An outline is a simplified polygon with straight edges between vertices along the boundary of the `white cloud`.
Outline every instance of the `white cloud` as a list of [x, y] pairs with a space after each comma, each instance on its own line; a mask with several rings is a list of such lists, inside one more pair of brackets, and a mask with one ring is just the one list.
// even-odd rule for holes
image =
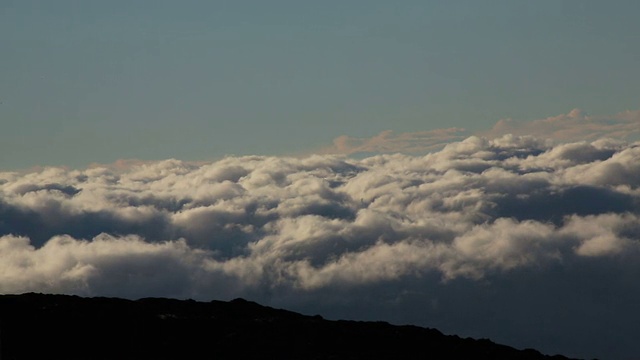
[[636, 214], [613, 214], [610, 213], [594, 216], [579, 217], [574, 215], [569, 217], [567, 223], [560, 231], [568, 236], [577, 238], [579, 242], [574, 251], [579, 255], [586, 256], [598, 256], [619, 254], [627, 249], [640, 246], [638, 229], [640, 229], [638, 225], [640, 220]]
[[91, 295], [149, 296], [161, 294], [182, 297], [191, 293], [189, 287], [204, 269], [204, 262], [207, 257], [206, 251], [190, 248], [184, 240], [150, 243], [134, 235], [115, 237], [105, 234], [101, 234], [90, 240], [78, 240], [65, 235], [55, 236], [40, 248], [33, 247], [27, 238], [7, 235], [0, 238], [0, 252], [3, 261], [0, 267], [0, 291], [4, 293], [33, 291], [42, 292], [61, 292]]
[[[207, 251], [208, 261], [233, 276], [264, 278], [263, 286], [319, 287], [331, 285], [333, 280], [357, 284], [401, 278], [417, 273], [438, 271], [445, 280], [462, 276], [478, 279], [489, 274], [561, 260], [568, 256], [600, 256], [620, 253], [638, 239], [622, 234], [614, 221], [604, 222], [605, 216], [624, 220], [639, 212], [640, 147], [610, 140], [556, 145], [533, 138], [508, 135], [494, 140], [472, 137], [425, 156], [381, 155], [356, 161], [332, 156], [315, 156], [303, 159], [267, 157], [227, 158], [215, 163], [198, 165], [174, 160], [141, 164], [114, 172], [105, 168], [81, 171], [52, 168], [21, 175], [3, 174], [1, 233], [36, 248], [25, 257], [43, 254], [64, 235], [76, 239], [91, 239], [104, 233], [117, 239], [136, 235], [140, 247], [181, 240], [188, 251]], [[255, 274], [224, 263], [260, 264]], [[423, 255], [424, 262], [402, 254], [409, 249]], [[566, 237], [574, 239], [575, 252], [567, 251]], [[381, 268], [358, 275], [358, 271], [370, 268], [379, 263]], [[87, 260], [86, 269], [96, 269], [96, 265]], [[46, 285], [55, 290], [55, 279]]]

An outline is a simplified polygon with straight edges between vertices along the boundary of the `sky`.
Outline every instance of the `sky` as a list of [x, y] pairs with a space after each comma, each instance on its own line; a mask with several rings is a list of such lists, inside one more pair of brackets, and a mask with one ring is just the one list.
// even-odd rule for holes
[[370, 137], [387, 130], [403, 133], [457, 127], [473, 132], [491, 128], [496, 121], [508, 118], [526, 121], [564, 114], [576, 108], [593, 115], [604, 116], [638, 108], [640, 85], [638, 36], [640, 31], [635, 15], [640, 9], [637, 1], [455, 1], [268, 1], [61, 1], [3, 0], [0, 4], [0, 102], [0, 169], [18, 169], [47, 165], [81, 167], [95, 162], [108, 163], [121, 159], [159, 160], [169, 158], [188, 160], [215, 160], [228, 155], [267, 154], [271, 155], [308, 154], [323, 148], [340, 136]]
[[640, 22], [636, 21], [640, 3], [633, 1], [245, 1], [0, 1], [0, 293], [40, 292], [135, 298], [151, 296], [229, 300], [238, 297], [332, 319], [378, 320], [438, 328], [445, 333], [485, 338], [512, 346], [584, 358], [625, 359], [640, 355], [636, 334], [640, 333], [640, 226]]

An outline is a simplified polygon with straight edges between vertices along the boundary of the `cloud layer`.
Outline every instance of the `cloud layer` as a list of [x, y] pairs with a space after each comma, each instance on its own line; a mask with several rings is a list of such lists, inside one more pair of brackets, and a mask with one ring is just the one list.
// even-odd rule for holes
[[411, 132], [407, 133], [395, 134], [390, 130], [386, 130], [371, 138], [357, 138], [344, 135], [334, 139], [333, 146], [323, 150], [327, 153], [352, 154], [381, 153], [392, 153], [396, 152], [407, 153], [421, 153], [440, 149], [446, 144], [455, 141], [459, 141], [470, 135], [465, 129], [459, 128], [449, 128], [429, 131]]
[[[342, 309], [357, 318], [357, 307], [377, 298], [369, 307], [398, 321], [423, 318], [424, 324], [481, 336], [488, 331], [498, 339], [535, 347], [544, 328], [515, 340], [488, 325], [474, 329], [453, 313], [479, 317], [484, 322], [516, 321], [524, 309], [512, 307], [509, 299], [530, 299], [533, 314], [559, 311], [545, 292], [549, 289], [576, 301], [560, 318], [548, 320], [558, 329], [570, 329], [587, 310], [640, 320], [640, 313], [630, 304], [640, 300], [635, 284], [640, 266], [640, 144], [607, 139], [558, 145], [533, 137], [508, 135], [491, 140], [473, 136], [425, 156], [379, 155], [360, 160], [328, 155], [293, 158], [252, 156], [227, 158], [211, 164], [195, 164], [172, 160], [114, 168], [100, 167], [78, 170], [47, 168], [37, 172], [0, 174], [0, 293], [33, 291], [133, 297], [160, 296], [207, 299], [243, 296], [269, 303], [319, 311], [332, 304], [337, 317]], [[551, 351], [572, 351], [570, 335], [558, 334], [557, 344], [544, 345]], [[612, 322], [613, 333], [630, 331], [636, 325]], [[512, 312], [510, 317], [482, 313], [498, 309]], [[544, 314], [521, 320], [527, 326]], [[507, 323], [500, 328], [520, 327], [521, 323]], [[604, 351], [613, 339], [592, 351]], [[397, 313], [397, 309], [410, 311], [413, 317]], [[597, 333], [580, 334], [589, 341]], [[617, 298], [600, 303], [601, 296]], [[594, 277], [585, 284], [583, 276]], [[589, 293], [577, 297], [574, 291]], [[511, 292], [522, 288], [520, 296]]]
[[640, 138], [640, 111], [626, 111], [610, 116], [593, 116], [585, 114], [579, 109], [573, 109], [569, 113], [537, 120], [527, 121], [519, 121], [511, 119], [501, 119], [490, 130], [480, 131], [474, 133], [461, 128], [438, 129], [429, 131], [410, 132], [397, 134], [390, 130], [384, 131], [377, 135], [370, 138], [358, 138], [344, 135], [334, 139], [333, 144], [322, 151], [326, 153], [335, 154], [354, 154], [393, 153], [397, 152], [419, 154], [441, 149], [445, 145], [453, 141], [460, 141], [467, 137], [472, 135], [491, 138], [501, 137], [508, 134], [522, 136], [533, 136], [552, 140], [557, 143], [579, 141], [594, 141], [601, 138], [611, 138], [631, 140]]

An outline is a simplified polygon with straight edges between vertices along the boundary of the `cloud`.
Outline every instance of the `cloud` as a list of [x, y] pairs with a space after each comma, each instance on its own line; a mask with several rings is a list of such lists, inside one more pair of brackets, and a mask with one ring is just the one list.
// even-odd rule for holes
[[622, 139], [637, 138], [640, 133], [640, 111], [628, 111], [609, 116], [588, 116], [578, 109], [573, 109], [569, 113], [543, 119], [525, 122], [520, 122], [509, 119], [499, 120], [491, 130], [477, 134], [483, 136], [494, 137], [506, 134], [523, 135], [529, 135], [553, 139], [559, 141], [578, 141], [587, 140], [592, 141], [601, 138], [615, 138]]
[[340, 136], [334, 139], [332, 147], [326, 148], [323, 152], [327, 153], [352, 154], [383, 153], [395, 152], [412, 153], [422, 153], [439, 149], [444, 145], [453, 141], [461, 140], [469, 134], [465, 129], [459, 128], [449, 128], [429, 131], [424, 131], [396, 134], [389, 130], [383, 131], [374, 137], [368, 138], [358, 138], [345, 135]]
[[[397, 321], [410, 321], [396, 309], [406, 309], [427, 325], [475, 336], [492, 336], [497, 340], [581, 356], [594, 356], [628, 332], [634, 333], [640, 318], [636, 305], [640, 297], [635, 284], [640, 265], [640, 143], [607, 140], [560, 144], [529, 136], [506, 135], [495, 139], [473, 136], [423, 156], [384, 154], [357, 160], [335, 155], [316, 155], [304, 158], [250, 156], [226, 158], [212, 163], [191, 163], [173, 159], [116, 168], [98, 166], [80, 170], [47, 168], [27, 173], [0, 173], [0, 293], [35, 291], [132, 297], [159, 296], [206, 299], [243, 296], [267, 303], [318, 312], [331, 303], [334, 316], [346, 309], [357, 315], [360, 307], [386, 314]], [[584, 316], [599, 324], [612, 314], [625, 318], [600, 331], [585, 323]], [[483, 326], [475, 328], [456, 316], [466, 306]], [[545, 294], [550, 289], [574, 302], [569, 308]], [[567, 331], [554, 333], [558, 340], [547, 342], [540, 340], [550, 326]], [[558, 305], [564, 310], [544, 326], [536, 323], [547, 314], [558, 313]], [[509, 337], [524, 327], [531, 330], [515, 340]], [[532, 307], [531, 316], [522, 315], [523, 307]], [[583, 337], [576, 348], [574, 332]], [[640, 350], [635, 344], [620, 351]], [[523, 301], [518, 307], [509, 300]]]
[[188, 247], [184, 240], [158, 243], [149, 243], [134, 235], [115, 237], [106, 234], [102, 234], [90, 240], [77, 240], [66, 235], [54, 236], [40, 248], [33, 247], [27, 238], [7, 235], [0, 238], [0, 252], [3, 258], [0, 275], [0, 288], [2, 292], [21, 292], [28, 289], [32, 291], [78, 293], [89, 295], [117, 294], [121, 296], [135, 297], [160, 292], [174, 296], [184, 296], [186, 287], [197, 277], [201, 267], [199, 264], [204, 260], [205, 252]]
[[[211, 263], [233, 261], [269, 263], [277, 274], [267, 274], [267, 285], [309, 288], [330, 285], [333, 281], [374, 282], [380, 279], [399, 279], [408, 274], [437, 271], [446, 279], [458, 277], [482, 278], [489, 273], [537, 264], [542, 259], [561, 259], [568, 256], [597, 256], [619, 252], [626, 246], [634, 246], [634, 240], [613, 231], [596, 231], [600, 237], [584, 240], [584, 232], [574, 224], [590, 219], [592, 227], [601, 216], [632, 220], [639, 212], [640, 147], [635, 144], [601, 141], [555, 145], [533, 138], [508, 135], [494, 140], [474, 137], [445, 146], [442, 150], [425, 156], [381, 155], [360, 160], [329, 156], [315, 156], [303, 159], [252, 156], [226, 159], [210, 164], [196, 165], [176, 160], [136, 165], [123, 172], [106, 169], [69, 170], [50, 168], [27, 174], [3, 173], [0, 232], [25, 239], [38, 251], [59, 235], [90, 243], [103, 233], [118, 239], [136, 235], [144, 245], [182, 240], [189, 249], [208, 251]], [[400, 256], [392, 262], [394, 271], [370, 272], [364, 277], [349, 273], [368, 268], [368, 258], [385, 265], [384, 255], [413, 251], [429, 261], [402, 262], [410, 256]], [[573, 233], [574, 252], [565, 245]]]
[[442, 149], [447, 144], [461, 140], [472, 135], [492, 139], [501, 137], [509, 134], [517, 136], [531, 136], [542, 139], [549, 139], [557, 143], [587, 141], [593, 141], [604, 138], [631, 140], [640, 139], [640, 110], [623, 112], [610, 116], [592, 116], [585, 114], [579, 109], [573, 109], [569, 113], [551, 117], [529, 121], [520, 121], [512, 119], [501, 119], [491, 129], [478, 131], [473, 133], [461, 128], [452, 128], [396, 134], [390, 130], [383, 131], [377, 135], [369, 138], [359, 138], [343, 135], [334, 139], [332, 145], [323, 150], [324, 153], [337, 154], [361, 154], [370, 155], [384, 153], [402, 153], [421, 154]]

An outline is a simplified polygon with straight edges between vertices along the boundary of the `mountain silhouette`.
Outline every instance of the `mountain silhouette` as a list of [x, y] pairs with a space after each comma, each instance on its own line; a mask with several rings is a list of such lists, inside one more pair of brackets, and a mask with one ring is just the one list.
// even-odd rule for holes
[[202, 302], [161, 298], [145, 298], [138, 300], [98, 297], [92, 298], [64, 295], [52, 295], [30, 293], [19, 295], [0, 295], [0, 360], [27, 359], [304, 359], [521, 359], [569, 359], [561, 355], [547, 356], [533, 349], [519, 350], [484, 339], [478, 340], [442, 334], [438, 330], [413, 326], [396, 326], [384, 322], [336, 321], [325, 320], [320, 315], [308, 316], [289, 311], [267, 307], [245, 300]]

